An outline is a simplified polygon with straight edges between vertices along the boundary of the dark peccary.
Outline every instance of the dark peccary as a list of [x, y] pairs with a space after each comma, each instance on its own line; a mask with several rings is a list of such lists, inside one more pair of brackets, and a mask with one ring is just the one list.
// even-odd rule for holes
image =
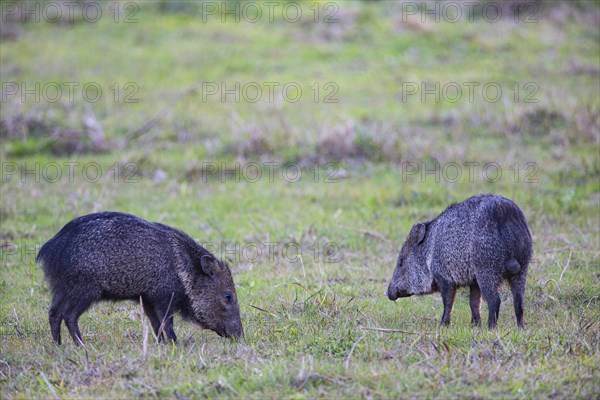
[[481, 320], [479, 308], [482, 294], [488, 305], [489, 311], [488, 327], [496, 327], [501, 300], [497, 290], [504, 278], [509, 282], [512, 292], [515, 312], [518, 326], [523, 328], [524, 294], [528, 267], [532, 253], [532, 239], [523, 213], [513, 201], [496, 195], [484, 194], [472, 197], [460, 203], [452, 205], [430, 222], [418, 223], [413, 226], [400, 252], [395, 271], [386, 293], [390, 300], [440, 291], [444, 307], [441, 323], [448, 326], [457, 287], [469, 286], [473, 325], [479, 325]]
[[42, 246], [35, 261], [42, 261], [46, 279], [51, 287], [53, 297], [49, 313], [49, 321], [54, 342], [61, 344], [60, 327], [63, 319], [76, 345], [82, 343], [82, 337], [77, 324], [78, 319], [92, 304], [101, 300], [142, 300], [144, 310], [159, 341], [164, 339], [163, 332], [169, 340], [177, 341], [173, 326], [173, 314], [178, 311], [185, 318], [226, 337], [241, 337], [243, 332], [235, 288], [229, 268], [183, 232], [162, 224], [149, 222], [129, 214], [114, 212], [103, 212], [79, 217], [66, 224], [55, 236]]

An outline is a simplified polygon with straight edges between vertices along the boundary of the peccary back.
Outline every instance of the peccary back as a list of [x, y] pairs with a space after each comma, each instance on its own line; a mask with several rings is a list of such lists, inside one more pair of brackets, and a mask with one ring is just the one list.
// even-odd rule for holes
[[479, 305], [481, 293], [487, 302], [490, 309], [489, 327], [496, 326], [500, 303], [497, 288], [504, 278], [510, 282], [518, 325], [523, 327], [523, 301], [527, 271], [532, 252], [532, 239], [524, 215], [517, 205], [510, 200], [496, 195], [486, 194], [476, 196], [451, 206], [431, 221], [415, 224], [401, 250], [393, 277], [387, 292], [388, 297], [392, 300], [402, 297], [425, 294], [440, 290], [444, 304], [443, 324], [449, 324], [456, 287], [471, 286], [472, 324], [480, 324]]
[[129, 214], [113, 212], [104, 212], [79, 217], [66, 224], [55, 236], [42, 246], [36, 260], [43, 263], [45, 276], [51, 287], [53, 298], [49, 313], [49, 319], [54, 340], [60, 344], [60, 323], [64, 320], [75, 342], [81, 342], [81, 336], [77, 324], [78, 317], [93, 303], [102, 300], [141, 300], [159, 341], [163, 339], [163, 332], [171, 340], [176, 341], [173, 325], [173, 313], [179, 312], [186, 318], [223, 336], [242, 336], [242, 328], [234, 283], [228, 267], [182, 232], [162, 224], [149, 222]]

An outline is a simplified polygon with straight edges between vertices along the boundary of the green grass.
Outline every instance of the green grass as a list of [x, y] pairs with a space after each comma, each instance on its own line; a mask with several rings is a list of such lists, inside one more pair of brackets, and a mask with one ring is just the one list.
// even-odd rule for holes
[[[183, 3], [188, 12], [158, 12], [158, 2], [139, 3], [138, 24], [114, 24], [108, 17], [93, 25], [80, 20], [70, 25], [19, 23], [17, 40], [1, 39], [1, 82], [98, 82], [106, 93], [99, 103], [26, 101], [13, 97], [2, 103], [1, 121], [44, 121], [40, 131], [0, 130], [1, 155], [0, 392], [1, 398], [162, 397], [297, 398], [334, 397], [401, 398], [597, 398], [600, 394], [600, 281], [600, 190], [598, 64], [597, 4], [585, 1], [574, 7], [544, 2], [537, 23], [485, 22], [402, 26], [400, 5], [389, 2], [341, 2], [338, 24], [287, 23], [279, 17], [274, 23], [249, 24], [200, 19], [197, 3]], [[135, 302], [98, 303], [79, 319], [86, 347], [76, 348], [63, 327], [64, 345], [53, 345], [46, 316], [51, 296], [35, 257], [39, 247], [75, 216], [102, 210], [119, 210], [178, 227], [231, 262], [246, 336], [239, 344], [177, 318], [174, 327], [181, 342], [176, 346], [155, 344]], [[451, 203], [485, 191], [515, 199], [527, 217], [535, 244], [526, 293], [525, 330], [517, 330], [509, 291], [503, 287], [498, 331], [471, 327], [467, 289], [458, 290], [451, 327], [439, 328], [442, 306], [439, 295], [403, 299], [393, 303], [384, 296], [401, 244], [413, 223], [434, 217]], [[497, 82], [505, 91], [503, 101], [420, 102], [418, 95], [402, 103], [402, 82]], [[293, 82], [306, 91], [299, 102], [221, 102], [218, 98], [202, 99], [201, 83]], [[64, 141], [48, 139], [54, 129], [71, 130], [77, 143], [89, 143], [83, 120], [90, 110], [103, 128], [108, 151], [97, 153], [64, 151]], [[206, 172], [207, 165], [243, 169], [251, 161], [263, 166], [259, 181]], [[140, 103], [113, 102], [110, 84], [136, 82]], [[337, 83], [339, 103], [314, 102], [309, 85], [329, 82]], [[536, 103], [515, 102], [508, 87], [515, 82], [537, 84]], [[125, 137], [165, 109], [169, 111], [155, 127], [137, 138]], [[297, 183], [281, 176], [287, 161], [305, 166]], [[252, 262], [248, 243], [279, 243]], [[408, 173], [407, 165], [439, 169], [440, 177]], [[494, 168], [485, 173], [487, 163], [497, 163], [503, 174], [493, 182]], [[462, 177], [454, 182], [449, 162], [461, 167]], [[52, 163], [61, 167], [62, 176], [53, 182]], [[280, 163], [269, 180], [267, 161]], [[380, 332], [364, 328], [384, 328], [408, 332]], [[68, 162], [74, 162], [72, 181], [68, 176]], [[479, 162], [469, 177], [468, 162]]]

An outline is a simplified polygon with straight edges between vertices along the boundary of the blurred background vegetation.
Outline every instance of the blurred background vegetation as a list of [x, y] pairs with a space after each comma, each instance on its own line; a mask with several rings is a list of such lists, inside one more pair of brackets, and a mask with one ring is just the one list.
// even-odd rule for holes
[[[66, 155], [144, 147], [147, 153], [165, 145], [194, 149], [195, 157], [280, 160], [294, 163], [307, 158], [317, 160], [349, 160], [398, 163], [405, 159], [463, 159], [481, 152], [470, 152], [468, 145], [436, 150], [438, 142], [470, 143], [474, 140], [517, 149], [549, 147], [557, 158], [565, 157], [564, 148], [598, 145], [598, 10], [596, 2], [526, 1], [487, 2], [468, 7], [462, 2], [406, 2], [394, 1], [300, 2], [300, 8], [285, 8], [288, 2], [250, 7], [242, 2], [177, 1], [126, 3], [105, 2], [103, 16], [93, 23], [95, 8], [86, 8], [83, 0], [78, 7], [63, 7], [61, 17], [53, 17], [50, 7], [38, 23], [27, 11], [40, 2], [24, 2], [17, 13], [3, 5], [2, 32], [2, 79], [5, 96], [2, 103], [1, 137], [7, 155], [22, 156], [40, 151]], [[437, 95], [407, 94], [410, 82], [431, 89], [438, 83]], [[38, 100], [20, 87], [16, 95], [9, 94], [8, 82], [18, 82], [33, 91], [39, 83]], [[484, 84], [498, 84], [502, 91], [498, 99], [490, 88], [492, 101], [485, 101]], [[443, 92], [448, 83], [457, 83], [463, 91], [457, 100], [452, 86]], [[76, 82], [73, 102], [64, 82]], [[454, 23], [456, 4], [463, 4], [461, 19]], [[93, 102], [85, 98], [84, 84], [97, 84], [89, 89]], [[285, 98], [284, 85], [293, 84], [289, 96], [295, 103]], [[53, 87], [43, 88], [54, 81], [63, 91], [57, 96]], [[256, 84], [263, 92], [257, 101], [247, 101], [254, 98]], [[477, 83], [470, 100], [466, 83]], [[270, 100], [268, 82], [278, 83]], [[493, 150], [486, 154], [494, 160], [500, 154]], [[157, 121], [149, 131], [138, 129]], [[102, 90], [96, 102], [95, 86]], [[217, 94], [208, 93], [217, 85]]]

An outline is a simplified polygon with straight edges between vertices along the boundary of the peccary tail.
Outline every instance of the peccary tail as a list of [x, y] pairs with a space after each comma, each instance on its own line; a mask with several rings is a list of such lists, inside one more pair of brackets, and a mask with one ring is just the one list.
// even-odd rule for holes
[[[43, 261], [45, 262], [48, 256], [48, 243], [51, 241], [48, 241], [41, 247], [36, 257], [36, 263], [39, 263]], [[44, 267], [46, 267], [46, 265], [44, 262]]]
[[506, 272], [511, 275], [515, 275], [519, 273], [521, 269], [521, 267], [517, 260], [514, 258], [512, 258], [506, 262], [505, 265]]
[[42, 260], [43, 260], [45, 256], [44, 252], [44, 248], [45, 246], [46, 245], [42, 246], [36, 257], [36, 263], [38, 263]]

